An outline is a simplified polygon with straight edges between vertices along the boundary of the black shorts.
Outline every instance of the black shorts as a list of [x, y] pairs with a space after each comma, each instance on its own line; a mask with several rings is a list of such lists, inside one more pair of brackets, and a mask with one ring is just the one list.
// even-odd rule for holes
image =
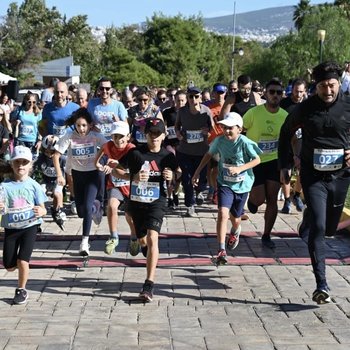
[[280, 173], [278, 169], [278, 163], [277, 159], [275, 160], [270, 161], [263, 163], [261, 163], [253, 168], [254, 175], [255, 179], [254, 182], [253, 187], [266, 184], [266, 181], [272, 181], [280, 183]]
[[127, 210], [128, 214], [132, 217], [136, 232], [137, 238], [141, 238], [147, 236], [147, 230], [153, 230], [160, 233], [166, 208], [166, 198], [162, 198], [152, 203], [141, 203], [133, 201], [129, 201], [127, 205]]
[[3, 264], [6, 269], [12, 268], [17, 266], [17, 259], [29, 262], [31, 257], [35, 242], [37, 233], [40, 226], [39, 225], [35, 225], [30, 227], [22, 229], [9, 229], [5, 228], [5, 235], [3, 247]]

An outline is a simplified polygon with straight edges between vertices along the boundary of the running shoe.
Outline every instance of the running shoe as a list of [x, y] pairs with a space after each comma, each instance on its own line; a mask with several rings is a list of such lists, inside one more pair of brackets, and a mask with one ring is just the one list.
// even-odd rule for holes
[[275, 247], [275, 243], [274, 243], [269, 235], [263, 235], [261, 241], [262, 239], [262, 245], [270, 249], [274, 249]]
[[218, 252], [216, 259], [216, 264], [219, 265], [226, 265], [228, 261], [227, 260], [227, 255], [226, 250], [222, 249], [221, 248]]
[[300, 197], [301, 196], [294, 196], [293, 199], [293, 203], [295, 206], [298, 212], [302, 212], [304, 208], [304, 204]]
[[106, 241], [104, 251], [106, 254], [110, 255], [114, 252], [116, 247], [118, 246], [119, 242], [119, 237], [112, 237]]
[[314, 291], [312, 296], [312, 300], [318, 304], [324, 304], [332, 302], [329, 294], [329, 288], [327, 287], [321, 287], [323, 288], [318, 288]]
[[13, 299], [13, 303], [19, 305], [19, 304], [23, 304], [27, 301], [28, 297], [28, 291], [27, 293], [26, 289], [21, 288], [17, 288], [15, 291], [15, 295]]
[[196, 196], [196, 203], [199, 207], [200, 206], [204, 203], [204, 197], [202, 192], [198, 192]]
[[232, 227], [230, 233], [230, 234], [227, 241], [227, 249], [231, 251], [235, 249], [238, 245], [239, 243], [239, 239], [241, 231], [241, 225], [239, 225], [237, 229], [234, 232]]
[[189, 206], [191, 207], [187, 207], [187, 209], [186, 216], [191, 217], [196, 217], [196, 214], [194, 206]]
[[103, 213], [103, 208], [102, 210], [100, 201], [96, 200], [95, 199], [93, 206], [92, 220], [93, 220], [96, 225], [100, 225], [101, 221], [102, 221]]
[[79, 255], [83, 256], [83, 257], [91, 255], [89, 253], [90, 244], [89, 246], [88, 242], [82, 241], [82, 243], [80, 245], [79, 251]]
[[151, 302], [153, 299], [153, 294], [154, 284], [151, 282], [146, 280], [144, 284], [143, 285], [142, 291], [140, 292], [139, 296], [143, 301], [147, 302]]
[[[129, 246], [129, 251], [130, 255], [135, 256], [137, 256], [140, 250], [140, 246], [137, 239], [130, 239]], [[147, 254], [146, 255], [147, 257]]]
[[290, 214], [291, 212], [291, 202], [289, 200], [285, 200], [284, 205], [281, 210], [281, 213], [286, 214]]

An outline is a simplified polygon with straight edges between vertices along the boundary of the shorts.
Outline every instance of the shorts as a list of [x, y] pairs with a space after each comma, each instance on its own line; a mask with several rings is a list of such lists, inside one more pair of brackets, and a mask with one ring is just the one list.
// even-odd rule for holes
[[127, 211], [132, 218], [135, 227], [136, 233], [137, 238], [144, 238], [147, 234], [147, 230], [153, 230], [160, 233], [166, 208], [166, 199], [162, 198], [152, 203], [141, 203], [133, 201], [129, 201], [127, 207]]
[[280, 172], [278, 169], [278, 163], [277, 159], [275, 160], [270, 161], [263, 163], [261, 163], [253, 168], [254, 175], [255, 179], [254, 182], [253, 187], [256, 187], [260, 185], [265, 185], [267, 180], [268, 181], [272, 181], [280, 183]]
[[237, 193], [233, 191], [233, 190], [226, 186], [219, 186], [218, 189], [218, 207], [220, 208], [221, 207], [228, 208], [233, 217], [237, 218], [241, 217], [244, 213], [244, 206], [248, 197], [248, 192], [244, 193]]
[[119, 188], [115, 187], [108, 190], [108, 200], [112, 198], [114, 198], [120, 201], [121, 202], [125, 201], [125, 197], [124, 196], [120, 190]]
[[3, 246], [3, 264], [6, 269], [12, 268], [17, 266], [17, 259], [29, 262], [30, 260], [36, 239], [36, 236], [39, 229], [40, 225], [34, 225], [27, 228], [19, 229], [9, 229], [5, 228], [5, 236]]

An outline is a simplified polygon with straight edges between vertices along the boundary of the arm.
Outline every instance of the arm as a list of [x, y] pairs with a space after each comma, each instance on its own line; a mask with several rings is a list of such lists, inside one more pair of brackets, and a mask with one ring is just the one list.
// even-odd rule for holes
[[198, 183], [199, 179], [199, 175], [203, 168], [205, 167], [212, 157], [212, 154], [208, 152], [203, 156], [203, 157], [192, 178], [192, 182], [194, 186], [195, 185]]
[[226, 99], [218, 117], [217, 120], [221, 120], [225, 118], [223, 117], [228, 114], [230, 111], [232, 107], [235, 103], [235, 96], [234, 94], [230, 94]]
[[57, 184], [63, 186], [65, 185], [65, 179], [62, 173], [62, 171], [60, 165], [60, 161], [61, 153], [60, 153], [57, 151], [55, 151], [55, 152], [52, 159], [53, 159], [53, 162], [57, 176]]

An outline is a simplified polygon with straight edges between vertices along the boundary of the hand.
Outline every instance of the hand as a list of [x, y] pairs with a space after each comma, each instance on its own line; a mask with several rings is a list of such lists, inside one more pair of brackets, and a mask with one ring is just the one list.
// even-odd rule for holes
[[199, 174], [196, 172], [195, 172], [192, 178], [192, 185], [194, 186], [198, 186], [199, 180]]
[[179, 141], [183, 140], [184, 138], [181, 132], [180, 131], [176, 131], [176, 134]]
[[284, 168], [280, 170], [280, 182], [283, 184], [288, 184], [290, 183], [291, 175], [291, 170], [286, 168]]
[[173, 171], [169, 168], [164, 168], [163, 172], [162, 173], [163, 178], [168, 181], [171, 181], [173, 178]]
[[230, 176], [231, 174], [232, 176], [235, 175], [239, 174], [241, 172], [238, 166], [231, 166], [233, 167], [229, 167]]
[[65, 183], [65, 179], [64, 176], [60, 175], [62, 176], [58, 176], [57, 179], [57, 185], [64, 186], [66, 182]]
[[33, 209], [34, 213], [36, 217], [41, 217], [45, 215], [47, 211], [46, 210], [46, 209], [40, 206], [34, 206]]
[[137, 173], [138, 180], [143, 182], [147, 182], [149, 178], [149, 172], [147, 171], [142, 171], [142, 170]]

